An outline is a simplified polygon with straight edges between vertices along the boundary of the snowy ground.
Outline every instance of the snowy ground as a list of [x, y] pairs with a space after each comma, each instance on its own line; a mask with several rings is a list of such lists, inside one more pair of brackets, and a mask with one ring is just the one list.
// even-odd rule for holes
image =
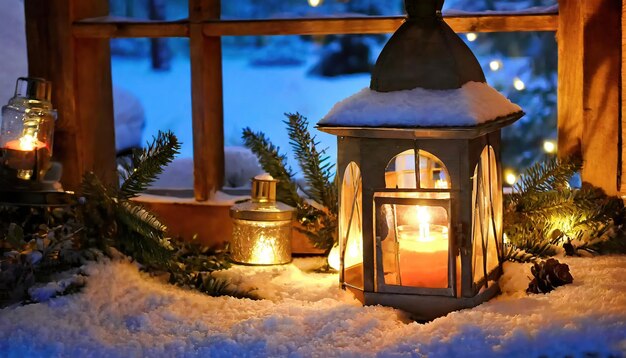
[[320, 259], [299, 259], [290, 265], [268, 268], [236, 267], [223, 273], [242, 286], [256, 287], [265, 300], [255, 301], [227, 297], [215, 298], [169, 286], [139, 272], [133, 264], [120, 262], [93, 265], [88, 268], [91, 275], [83, 293], [55, 299], [49, 302], [5, 309], [0, 312], [0, 355], [10, 357], [39, 356], [168, 356], [194, 357], [269, 356], [354, 356], [455, 356], [459, 357], [510, 356], [583, 356], [589, 352], [600, 356], [622, 356], [626, 353], [626, 256], [592, 258], [568, 258], [575, 283], [557, 289], [550, 294], [528, 296], [523, 292], [528, 282], [527, 264], [506, 264], [502, 281], [504, 294], [478, 307], [454, 313], [426, 324], [411, 322], [400, 311], [383, 307], [362, 307], [347, 293], [337, 288], [337, 275], [310, 273]]

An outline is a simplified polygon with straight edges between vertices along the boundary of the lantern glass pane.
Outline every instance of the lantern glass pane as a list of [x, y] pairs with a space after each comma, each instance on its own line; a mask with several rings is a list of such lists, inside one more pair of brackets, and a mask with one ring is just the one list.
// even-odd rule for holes
[[472, 221], [472, 230], [474, 247], [473, 252], [473, 274], [475, 283], [486, 277], [493, 270], [498, 267], [500, 242], [502, 238], [502, 196], [497, 167], [495, 152], [491, 146], [487, 146], [482, 152], [478, 163], [475, 168], [473, 180], [473, 189], [472, 200], [473, 204]]
[[[449, 225], [448, 212], [441, 206], [415, 205], [384, 204], [377, 209], [376, 228], [376, 237], [381, 239], [382, 263], [385, 284], [429, 288], [448, 288], [449, 239], [448, 235]], [[426, 196], [429, 193], [417, 193]]]
[[403, 152], [395, 156], [388, 164], [386, 168], [385, 175], [386, 188], [411, 189], [417, 188], [416, 163], [419, 163], [419, 188], [426, 189], [445, 189], [450, 188], [450, 182], [447, 170], [443, 163], [435, 156], [428, 152], [421, 150], [418, 151], [419, 159], [415, 157], [415, 151], [411, 149]]
[[352, 162], [347, 166], [344, 174], [341, 191], [340, 213], [339, 222], [340, 244], [340, 257], [342, 266], [344, 282], [358, 288], [363, 288], [363, 247], [362, 224], [362, 182], [360, 170], [356, 163]]

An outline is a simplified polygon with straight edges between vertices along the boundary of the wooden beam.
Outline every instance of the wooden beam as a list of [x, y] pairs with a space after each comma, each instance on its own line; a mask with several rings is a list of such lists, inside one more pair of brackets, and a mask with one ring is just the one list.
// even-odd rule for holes
[[620, 161], [619, 156], [619, 129], [621, 113], [620, 102], [621, 30], [622, 4], [617, 0], [561, 0], [559, 4], [562, 17], [558, 38], [559, 42], [559, 152], [561, 156], [581, 151], [583, 160], [582, 180], [603, 189], [610, 195], [618, 194]]
[[[390, 33], [394, 32], [404, 20], [404, 16], [376, 17], [279, 19], [259, 20], [204, 20], [204, 35], [209, 36], [281, 35], [318, 35], [341, 34], [367, 34]], [[109, 18], [84, 19], [75, 23], [73, 29], [74, 36], [81, 38], [147, 37], [182, 37], [189, 36], [188, 20], [155, 22], [139, 21], [131, 19]], [[558, 14], [554, 13], [500, 13], [496, 14], [469, 14], [461, 16], [445, 16], [445, 21], [457, 32], [496, 32], [519, 31], [556, 31], [558, 24]]]
[[113, 184], [118, 183], [115, 168], [115, 148], [110, 69], [110, 56], [108, 39], [93, 39], [75, 40], [72, 35], [72, 25], [75, 19], [108, 14], [108, 1], [102, 0], [87, 2], [76, 0], [25, 0], [25, 7], [29, 69], [29, 75], [47, 78], [53, 82], [53, 105], [58, 111], [58, 119], [56, 123], [54, 147], [54, 158], [63, 164], [63, 172], [62, 183], [66, 189], [78, 190], [84, 171], [95, 171], [106, 183]]
[[223, 98], [222, 83], [222, 69], [221, 38], [204, 36], [202, 29], [202, 21], [210, 19], [218, 19], [220, 15], [220, 0], [189, 0], [190, 21], [190, 49], [192, 96], [192, 119], [194, 162], [194, 191], [196, 200], [201, 201], [207, 200], [223, 186], [224, 170]]
[[583, 3], [579, 0], [559, 0], [559, 18], [557, 35], [558, 57], [557, 119], [558, 136], [558, 153], [560, 157], [564, 157], [581, 154], [581, 148], [583, 124], [583, 73], [582, 69], [584, 51], [583, 40]]
[[189, 31], [188, 21], [184, 20], [180, 21], [138, 21], [130, 19], [124, 19], [105, 17], [101, 17], [75, 22], [73, 26], [73, 35], [77, 38], [122, 38], [139, 37], [143, 38], [147, 37], [151, 38], [160, 37], [189, 37]]
[[[273, 35], [317, 35], [340, 34], [362, 34], [393, 33], [403, 22], [405, 17], [369, 17], [367, 18], [352, 18], [336, 19], [332, 18], [320, 19], [253, 20], [248, 20], [209, 22], [205, 24], [204, 31], [206, 35], [217, 36]], [[446, 17], [445, 20], [455, 32], [490, 32], [513, 31], [556, 31], [558, 14], [542, 14], [540, 15], [498, 15], [462, 16]]]
[[626, 1], [622, 1], [621, 30], [622, 31], [621, 38], [621, 86], [620, 90], [621, 112], [620, 125], [621, 123], [621, 131], [619, 141], [620, 153], [619, 151], [620, 170], [619, 174], [620, 182], [620, 186], [619, 190], [622, 195], [626, 194], [626, 146], [624, 146], [626, 138], [626, 61]]

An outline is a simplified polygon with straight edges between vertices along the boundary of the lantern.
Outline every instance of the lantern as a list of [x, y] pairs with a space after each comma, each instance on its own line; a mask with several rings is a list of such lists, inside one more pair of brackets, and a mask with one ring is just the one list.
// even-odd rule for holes
[[456, 310], [477, 305], [499, 293], [497, 281], [501, 273], [502, 231], [502, 189], [500, 161], [500, 129], [524, 115], [520, 108], [487, 85], [480, 65], [467, 46], [444, 22], [441, 15], [442, 0], [406, 0], [407, 20], [391, 38], [381, 53], [372, 74], [371, 86], [337, 104], [318, 125], [318, 129], [338, 136], [340, 279], [343, 287], [349, 289], [365, 304], [379, 304], [404, 309], [420, 320], [429, 320]]
[[266, 265], [283, 264], [291, 262], [291, 249], [292, 223], [295, 213], [295, 209], [283, 203], [276, 201], [276, 185], [277, 181], [268, 174], [263, 174], [254, 178], [252, 182], [252, 200], [236, 204], [230, 209], [230, 214], [233, 219], [233, 233], [230, 243], [230, 251], [232, 260], [239, 263], [254, 265]]
[[13, 189], [27, 189], [38, 190], [44, 188], [44, 176], [50, 167], [56, 111], [52, 107], [50, 100], [51, 94], [51, 85], [48, 81], [37, 78], [18, 78], [16, 86], [15, 94], [2, 109], [2, 121], [0, 127], [0, 175], [4, 182], [8, 182]]

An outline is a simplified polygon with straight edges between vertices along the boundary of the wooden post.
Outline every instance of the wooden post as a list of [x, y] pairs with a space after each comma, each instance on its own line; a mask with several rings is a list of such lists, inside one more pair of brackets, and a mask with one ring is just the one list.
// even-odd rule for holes
[[25, 7], [27, 43], [30, 76], [43, 77], [52, 81], [53, 85], [52, 102], [59, 112], [56, 124], [54, 146], [54, 157], [63, 164], [63, 172], [62, 183], [66, 189], [75, 190], [79, 189], [82, 176], [86, 171], [93, 171], [109, 184], [115, 184], [117, 180], [115, 168], [115, 147], [109, 41], [105, 39], [75, 39], [72, 35], [72, 24], [75, 20], [87, 17], [108, 15], [108, 0], [98, 0], [86, 2], [78, 0], [25, 0]]
[[626, 148], [624, 145], [624, 141], [626, 137], [626, 59], [626, 1], [622, 1], [621, 29], [622, 33], [621, 42], [622, 40], [621, 53], [621, 90], [620, 94], [621, 100], [621, 117], [620, 122], [621, 126], [620, 141], [620, 162], [621, 166], [620, 175], [620, 193], [624, 194], [626, 191]]
[[578, 153], [582, 153], [583, 163], [582, 179], [605, 190], [609, 194], [613, 195], [618, 193], [621, 165], [618, 154], [621, 150], [618, 142], [621, 111], [620, 106], [620, 97], [621, 5], [619, 1], [611, 0], [559, 0], [560, 11], [558, 35], [559, 57], [558, 117], [559, 145], [559, 155], [564, 156]]
[[189, 0], [191, 77], [192, 87], [192, 121], [194, 157], [194, 189], [196, 201], [204, 201], [222, 187], [224, 174], [224, 145], [223, 122], [222, 78], [221, 37], [206, 37], [203, 33], [202, 21], [220, 18], [220, 0]]

